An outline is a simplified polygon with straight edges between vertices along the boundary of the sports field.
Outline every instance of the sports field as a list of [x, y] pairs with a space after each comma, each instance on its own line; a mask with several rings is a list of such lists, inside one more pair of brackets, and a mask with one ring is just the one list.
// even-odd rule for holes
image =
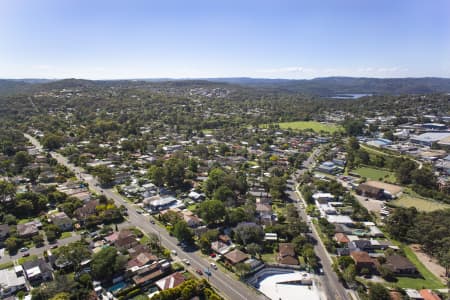
[[318, 133], [322, 131], [330, 133], [341, 131], [344, 129], [340, 126], [335, 124], [329, 123], [323, 123], [315, 121], [297, 121], [295, 122], [284, 122], [278, 123], [281, 129], [290, 129], [288, 128], [295, 130], [313, 130], [313, 131]]
[[352, 172], [358, 174], [362, 177], [364, 177], [368, 179], [375, 180], [385, 179], [390, 182], [395, 182], [396, 180], [394, 173], [389, 171], [374, 168], [368, 167], [360, 167], [351, 171]]

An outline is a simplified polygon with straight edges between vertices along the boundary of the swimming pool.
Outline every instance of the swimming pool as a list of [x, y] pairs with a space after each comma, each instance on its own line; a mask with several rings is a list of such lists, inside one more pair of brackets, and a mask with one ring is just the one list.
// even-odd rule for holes
[[109, 291], [112, 293], [116, 292], [126, 287], [128, 285], [123, 281], [121, 281], [117, 283], [110, 287], [108, 290]]

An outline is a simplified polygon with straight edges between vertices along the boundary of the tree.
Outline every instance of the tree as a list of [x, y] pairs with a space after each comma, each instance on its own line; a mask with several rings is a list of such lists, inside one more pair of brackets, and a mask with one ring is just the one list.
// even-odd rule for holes
[[251, 270], [250, 265], [243, 263], [239, 263], [234, 266], [236, 273], [240, 276], [242, 276], [246, 274]]
[[173, 230], [173, 235], [181, 242], [191, 243], [193, 239], [193, 235], [192, 231], [184, 220], [180, 220], [174, 225]]
[[391, 299], [389, 293], [389, 292], [383, 285], [379, 283], [374, 283], [376, 284], [372, 284], [369, 289], [369, 300], [389, 300]]
[[257, 225], [253, 223], [241, 223], [237, 225], [237, 226], [234, 230], [235, 236], [237, 240], [237, 241], [245, 246], [249, 244], [254, 243], [258, 244], [262, 243], [264, 236], [264, 232], [261, 226]]
[[172, 157], [164, 163], [164, 179], [167, 185], [171, 187], [178, 188], [179, 188], [183, 185], [185, 177], [185, 167], [184, 163], [181, 159], [173, 157]]
[[39, 234], [32, 237], [33, 242], [36, 246], [37, 247], [43, 246], [44, 244], [44, 238], [42, 234]]
[[199, 205], [198, 212], [200, 216], [206, 223], [211, 224], [221, 222], [224, 218], [226, 213], [225, 206], [222, 201], [216, 200], [208, 200], [203, 202]]
[[114, 182], [115, 176], [113, 170], [106, 166], [102, 165], [94, 168], [93, 173], [98, 179], [101, 185], [105, 186], [109, 186], [110, 185]]
[[262, 248], [259, 244], [253, 243], [251, 243], [246, 246], [246, 248], [247, 252], [253, 257], [259, 256], [260, 258], [261, 254]]
[[14, 161], [15, 169], [17, 173], [21, 173], [24, 168], [30, 163], [32, 159], [30, 155], [26, 152], [24, 151], [20, 151], [16, 153], [14, 157]]
[[55, 134], [49, 133], [44, 136], [42, 143], [44, 147], [45, 148], [50, 150], [51, 151], [60, 148], [63, 142], [63, 138], [60, 136]]
[[9, 253], [15, 253], [18, 249], [20, 246], [20, 241], [15, 237], [10, 237], [5, 240], [5, 246], [7, 249]]
[[223, 202], [227, 202], [234, 201], [235, 195], [231, 189], [229, 187], [222, 185], [214, 191], [213, 195], [213, 199], [219, 200]]
[[91, 273], [94, 279], [99, 280], [97, 279], [106, 280], [110, 280], [114, 274], [123, 269], [126, 261], [126, 257], [122, 256], [117, 253], [117, 249], [114, 247], [108, 247], [103, 249], [95, 254], [93, 256], [91, 263], [92, 272]]
[[349, 285], [353, 285], [355, 281], [356, 271], [355, 265], [354, 264], [350, 264], [344, 269], [343, 274], [342, 273], [344, 279]]
[[344, 120], [343, 124], [342, 124], [346, 133], [351, 136], [356, 136], [362, 134], [365, 124], [364, 120], [360, 119], [352, 119], [348, 118]]
[[157, 186], [159, 187], [163, 186], [164, 182], [164, 169], [161, 167], [156, 165], [152, 165], [149, 169], [148, 174], [149, 179]]
[[286, 189], [286, 178], [282, 177], [273, 176], [269, 178], [268, 183], [270, 193], [273, 199], [280, 199], [284, 196], [284, 192]]
[[57, 260], [62, 261], [66, 261], [73, 266], [75, 270], [79, 270], [81, 267], [81, 262], [87, 259], [91, 256], [88, 245], [85, 241], [81, 240], [76, 242], [71, 243], [65, 246], [61, 246], [58, 250], [57, 256]]

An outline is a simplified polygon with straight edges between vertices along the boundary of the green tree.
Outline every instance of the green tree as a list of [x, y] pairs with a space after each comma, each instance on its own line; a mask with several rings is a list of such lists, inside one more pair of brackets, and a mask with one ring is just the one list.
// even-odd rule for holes
[[60, 148], [63, 142], [63, 138], [62, 136], [50, 133], [49, 133], [44, 136], [42, 143], [44, 147], [45, 148], [51, 150], [51, 151], [56, 149]]
[[191, 243], [193, 239], [193, 235], [192, 231], [184, 220], [179, 220], [173, 227], [173, 235], [181, 242]]
[[30, 163], [32, 159], [30, 155], [26, 152], [24, 151], [20, 151], [16, 153], [14, 157], [14, 161], [15, 169], [17, 173], [21, 173], [24, 168]]
[[113, 275], [119, 271], [123, 270], [126, 261], [126, 257], [119, 255], [115, 247], [107, 247], [95, 254], [93, 256], [91, 263], [92, 272], [91, 273], [94, 279], [109, 280], [111, 279]]
[[148, 175], [149, 178], [155, 185], [160, 187], [164, 185], [164, 171], [163, 167], [157, 166], [158, 165], [153, 165], [149, 168]]
[[101, 185], [108, 186], [109, 186], [114, 182], [115, 176], [113, 170], [106, 166], [102, 165], [94, 168], [93, 173], [98, 179]]
[[225, 217], [226, 212], [225, 207], [225, 206], [222, 201], [216, 200], [208, 200], [201, 203], [198, 208], [198, 212], [201, 218], [208, 224], [217, 223], [222, 222]]
[[383, 285], [379, 283], [374, 283], [376, 284], [372, 284], [369, 288], [369, 300], [389, 300], [391, 299], [388, 291]]

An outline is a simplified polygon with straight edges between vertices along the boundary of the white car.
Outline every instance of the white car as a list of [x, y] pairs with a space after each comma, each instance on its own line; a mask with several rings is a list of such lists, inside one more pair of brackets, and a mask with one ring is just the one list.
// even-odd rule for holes
[[187, 259], [184, 259], [181, 261], [187, 265], [190, 265], [190, 261]]
[[211, 268], [215, 270], [217, 270], [217, 265], [214, 263], [210, 263]]
[[176, 256], [177, 255], [177, 251], [175, 250], [171, 250], [171, 253]]

